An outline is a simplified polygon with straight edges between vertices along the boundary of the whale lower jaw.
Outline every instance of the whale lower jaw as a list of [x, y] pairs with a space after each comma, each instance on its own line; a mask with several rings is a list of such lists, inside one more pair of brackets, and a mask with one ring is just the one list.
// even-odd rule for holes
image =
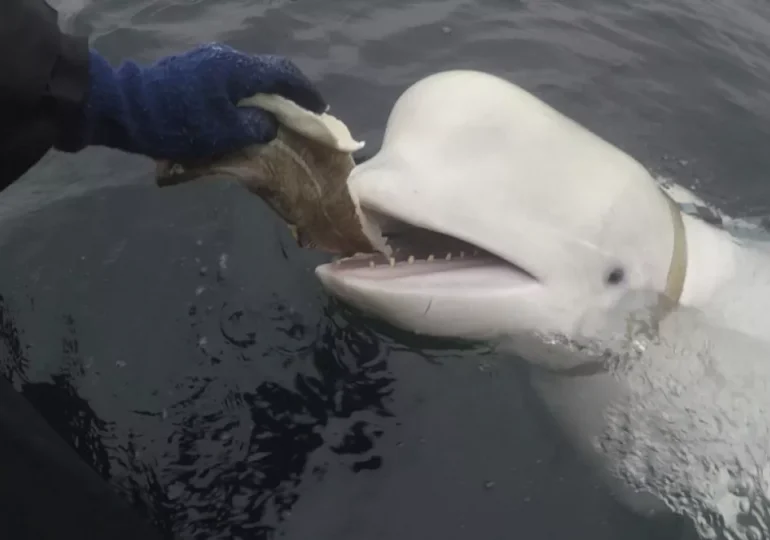
[[446, 292], [456, 290], [464, 295], [476, 291], [508, 289], [512, 287], [524, 287], [536, 284], [532, 279], [508, 265], [491, 258], [468, 255], [457, 254], [455, 259], [434, 259], [394, 260], [380, 255], [368, 256], [358, 256], [322, 265], [316, 268], [317, 275], [324, 285], [336, 291], [339, 286], [354, 286], [364, 289], [391, 289], [395, 292], [438, 290]]

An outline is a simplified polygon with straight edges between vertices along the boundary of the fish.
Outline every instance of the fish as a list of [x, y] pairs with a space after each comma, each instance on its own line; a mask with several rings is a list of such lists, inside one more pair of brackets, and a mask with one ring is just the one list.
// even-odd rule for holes
[[186, 160], [157, 160], [155, 179], [158, 187], [167, 187], [211, 176], [233, 177], [247, 190], [262, 199], [288, 227], [299, 248], [316, 249], [343, 257], [382, 251], [384, 240], [364, 224], [361, 214], [348, 189], [347, 180], [355, 165], [352, 153], [364, 147], [365, 143], [354, 140], [345, 124], [327, 112], [316, 114], [281, 96], [270, 94], [258, 94], [242, 101], [237, 105], [260, 107], [274, 114], [278, 121], [277, 136], [266, 144], [254, 144], [217, 157], [204, 157]]

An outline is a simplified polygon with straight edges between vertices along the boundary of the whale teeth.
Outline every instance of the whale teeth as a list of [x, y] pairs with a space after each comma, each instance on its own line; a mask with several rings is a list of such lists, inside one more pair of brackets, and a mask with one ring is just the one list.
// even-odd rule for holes
[[[349, 257], [336, 257], [332, 259], [333, 264], [337, 265], [358, 260], [369, 267], [373, 269], [387, 265], [392, 268], [401, 264], [430, 263], [440, 259], [441, 255], [437, 256], [434, 252], [427, 255], [408, 255], [404, 253], [400, 256], [395, 255], [387, 256], [360, 253]], [[463, 259], [478, 255], [479, 250], [472, 251], [446, 252], [442, 259], [447, 261], [451, 261], [455, 258]]]

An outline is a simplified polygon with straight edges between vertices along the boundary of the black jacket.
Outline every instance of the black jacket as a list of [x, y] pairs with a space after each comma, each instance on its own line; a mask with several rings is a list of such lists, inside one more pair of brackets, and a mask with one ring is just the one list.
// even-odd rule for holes
[[67, 126], [75, 124], [81, 112], [88, 86], [88, 43], [86, 39], [63, 34], [58, 27], [57, 14], [44, 0], [2, 0], [0, 11], [0, 192], [20, 177], [54, 146], [68, 151]]
[[[0, 539], [17, 540], [158, 540], [162, 537], [136, 512], [91, 468], [78, 455], [8, 381], [0, 375]], [[58, 29], [56, 13], [42, 0], [2, 0], [0, 11], [0, 191], [30, 169], [51, 147], [67, 148], [66, 129], [80, 113], [88, 83], [88, 46], [86, 40], [62, 35]], [[9, 359], [0, 357], [0, 365]]]

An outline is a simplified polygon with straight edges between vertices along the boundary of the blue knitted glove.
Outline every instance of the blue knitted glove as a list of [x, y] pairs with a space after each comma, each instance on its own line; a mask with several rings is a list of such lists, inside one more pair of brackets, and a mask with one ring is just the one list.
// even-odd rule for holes
[[272, 114], [254, 107], [236, 107], [237, 102], [256, 93], [270, 93], [279, 94], [316, 113], [325, 111], [327, 106], [320, 94], [294, 64], [280, 56], [264, 55], [250, 56], [220, 44], [208, 44], [181, 55], [167, 57], [145, 69], [127, 61], [116, 71], [95, 51], [90, 52], [90, 87], [80, 130], [75, 130], [78, 141], [65, 143], [69, 151], [92, 145], [105, 146], [158, 159], [181, 160], [195, 157], [219, 155], [253, 143], [267, 143], [276, 136], [277, 122]]

